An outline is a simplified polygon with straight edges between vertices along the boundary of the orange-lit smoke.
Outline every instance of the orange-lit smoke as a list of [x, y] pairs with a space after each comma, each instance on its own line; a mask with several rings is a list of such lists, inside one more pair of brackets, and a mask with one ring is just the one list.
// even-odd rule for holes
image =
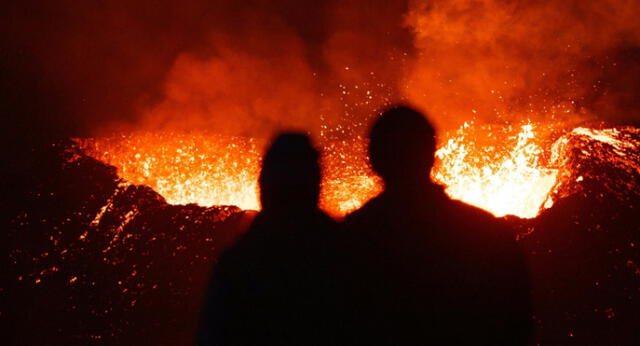
[[574, 122], [594, 118], [621, 121], [638, 120], [638, 109], [620, 112], [623, 102], [632, 102], [628, 90], [638, 91], [638, 85], [623, 75], [629, 72], [638, 78], [637, 60], [633, 64], [624, 58], [625, 52], [636, 48], [640, 42], [640, 23], [635, 19], [640, 10], [640, 2], [629, 0], [578, 1], [550, 1], [455, 0], [448, 1], [413, 0], [406, 18], [406, 24], [414, 30], [417, 53], [412, 69], [403, 82], [405, 94], [412, 101], [430, 111], [440, 128], [454, 128], [473, 118], [486, 123], [497, 123], [528, 118], [538, 121], [559, 121]]
[[[109, 135], [115, 129], [129, 131], [204, 131], [228, 135], [267, 139], [275, 132], [288, 129], [309, 131], [313, 136], [340, 140], [364, 135], [375, 111], [387, 103], [403, 100], [425, 109], [441, 132], [453, 130], [470, 120], [489, 124], [520, 122], [529, 119], [540, 123], [557, 122], [572, 124], [595, 119], [623, 123], [640, 119], [640, 106], [636, 96], [639, 88], [633, 76], [640, 77], [640, 67], [633, 55], [640, 43], [640, 26], [634, 17], [640, 10], [639, 2], [626, 0], [581, 1], [415, 0], [390, 4], [354, 0], [343, 2], [324, 1], [310, 6], [290, 1], [269, 2], [256, 0], [245, 6], [223, 2], [213, 11], [208, 25], [200, 28], [197, 42], [178, 53], [166, 73], [158, 95], [140, 98], [136, 114], [131, 121], [101, 128], [92, 134]], [[193, 7], [199, 11], [207, 7], [201, 4]]]
[[[113, 133], [114, 129], [128, 131], [204, 131], [221, 134], [266, 139], [271, 138], [275, 132], [285, 130], [309, 131], [316, 139], [323, 137], [348, 138], [364, 134], [369, 120], [381, 106], [401, 97], [396, 85], [405, 71], [412, 45], [410, 31], [402, 25], [402, 16], [406, 9], [402, 2], [395, 4], [367, 4], [363, 1], [334, 3], [329, 1], [313, 7], [320, 13], [311, 13], [303, 5], [285, 1], [272, 7], [266, 2], [255, 8], [240, 6], [227, 27], [216, 27], [210, 30], [200, 49], [181, 52], [167, 73], [158, 102], [149, 102], [140, 108], [136, 121], [104, 128], [96, 133], [101, 135]], [[305, 26], [316, 25], [315, 32], [306, 32], [301, 28]], [[312, 17], [315, 23], [295, 23]], [[277, 12], [281, 4], [288, 12]]]
[[454, 129], [475, 116], [486, 122], [520, 120], [521, 116], [544, 121], [552, 117], [582, 121], [586, 116], [617, 122], [639, 122], [638, 80], [640, 76], [639, 23], [636, 19], [640, 4], [633, 0], [578, 1], [420, 0], [377, 2], [362, 0], [301, 2], [292, 0], [205, 1], [145, 0], [136, 1], [114, 0], [107, 4], [66, 0], [42, 2], [36, 12], [28, 2], [12, 2], [7, 10], [10, 20], [2, 22], [3, 49], [7, 52], [5, 92], [9, 125], [31, 134], [47, 132], [81, 137], [112, 134], [115, 128], [129, 130], [168, 130], [179, 128], [205, 127], [208, 131], [268, 138], [274, 130], [299, 126], [317, 134], [321, 122], [363, 135], [360, 123], [367, 124], [371, 113], [380, 105], [403, 98], [427, 109], [440, 129]]

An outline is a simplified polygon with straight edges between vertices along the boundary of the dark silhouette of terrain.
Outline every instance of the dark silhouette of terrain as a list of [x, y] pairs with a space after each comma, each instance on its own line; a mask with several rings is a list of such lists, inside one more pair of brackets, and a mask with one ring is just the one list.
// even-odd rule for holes
[[12, 207], [18, 210], [8, 225], [7, 241], [9, 263], [0, 293], [7, 298], [1, 313], [11, 329], [7, 345], [85, 345], [93, 343], [108, 345], [152, 344], [161, 345], [192, 344], [196, 332], [197, 318], [210, 269], [220, 252], [242, 233], [253, 214], [232, 206], [216, 206], [208, 208], [195, 205], [170, 205], [157, 193], [148, 187], [123, 183], [118, 177], [115, 168], [87, 156], [70, 141], [34, 148], [27, 159], [33, 164], [24, 167], [20, 181], [14, 181], [15, 189], [24, 191], [20, 199], [11, 199]]
[[615, 146], [609, 142], [594, 140], [586, 136], [570, 135], [565, 145], [558, 191], [554, 193], [554, 205], [532, 220], [510, 220], [510, 224], [524, 233], [522, 243], [531, 264], [532, 281], [534, 290], [535, 326], [534, 344], [553, 345], [640, 345], [640, 234], [640, 129], [631, 127], [618, 127], [617, 140], [624, 140], [626, 145]]
[[[114, 168], [87, 156], [70, 141], [23, 148], [29, 155], [10, 163], [16, 179], [5, 181], [13, 193], [4, 196], [10, 221], [7, 228], [8, 261], [2, 286], [2, 319], [7, 322], [8, 344], [31, 345], [122, 345], [151, 344], [160, 345], [193, 344], [197, 316], [211, 268], [221, 252], [243, 232], [247, 220], [253, 213], [222, 206], [207, 208], [194, 205], [169, 205], [155, 192], [144, 186], [122, 186]], [[636, 345], [640, 339], [640, 252], [638, 248], [640, 241], [640, 175], [637, 149], [627, 148], [622, 157], [614, 146], [583, 136], [571, 136], [562, 155], [567, 162], [562, 184], [554, 195], [555, 204], [535, 219], [508, 218], [505, 224], [519, 232], [531, 270], [534, 298], [535, 323], [533, 345]], [[620, 128], [620, 135], [640, 141], [640, 128]], [[111, 198], [113, 203], [96, 225], [92, 221]], [[122, 221], [134, 209], [127, 224]], [[364, 310], [357, 316], [368, 318]]]

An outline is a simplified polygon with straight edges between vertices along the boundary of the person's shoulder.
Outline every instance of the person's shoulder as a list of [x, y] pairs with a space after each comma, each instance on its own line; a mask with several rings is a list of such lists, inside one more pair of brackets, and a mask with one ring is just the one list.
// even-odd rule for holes
[[458, 216], [462, 219], [477, 222], [495, 222], [497, 219], [493, 215], [486, 211], [480, 208], [466, 203], [458, 200], [448, 199], [451, 207], [451, 212]]
[[307, 233], [308, 236], [329, 239], [334, 239], [339, 233], [339, 226], [338, 222], [323, 211], [317, 210], [314, 217], [310, 221], [312, 223], [307, 232], [300, 232], [303, 234]]
[[434, 201], [434, 203], [438, 208], [440, 213], [444, 213], [448, 216], [461, 221], [471, 220], [480, 221], [489, 221], [495, 218], [489, 213], [479, 208], [466, 203], [459, 200], [453, 199], [447, 195], [442, 187], [436, 185], [431, 192], [431, 197]]
[[225, 266], [228, 263], [240, 263], [248, 257], [260, 252], [261, 248], [270, 246], [268, 244], [273, 237], [266, 231], [269, 227], [269, 222], [260, 212], [253, 220], [246, 231], [235, 239], [234, 243], [223, 251], [219, 259], [219, 265]]
[[457, 222], [465, 224], [469, 228], [474, 229], [474, 234], [483, 237], [509, 239], [515, 240], [515, 232], [511, 230], [503, 219], [497, 217], [485, 210], [458, 200], [451, 199], [450, 197], [446, 196], [447, 201], [443, 203], [448, 205], [444, 208], [448, 214], [448, 218]]
[[337, 222], [331, 217], [328, 214], [321, 210], [317, 210], [316, 213], [317, 219], [319, 223], [326, 227], [333, 227], [337, 226]]
[[368, 201], [360, 208], [348, 214], [344, 219], [342, 224], [345, 226], [355, 225], [366, 221], [366, 220], [370, 220], [372, 215], [379, 215], [382, 211], [382, 197], [379, 195]]

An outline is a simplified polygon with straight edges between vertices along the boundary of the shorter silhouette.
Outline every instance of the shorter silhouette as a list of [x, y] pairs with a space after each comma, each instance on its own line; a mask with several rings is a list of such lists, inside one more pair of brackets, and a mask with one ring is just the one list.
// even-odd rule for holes
[[207, 294], [198, 341], [200, 345], [336, 345], [336, 305], [332, 274], [334, 268], [333, 251], [335, 223], [317, 208], [320, 179], [318, 155], [306, 136], [298, 134], [283, 134], [275, 140], [265, 156], [259, 180], [262, 210], [256, 217], [246, 234], [222, 256], [214, 272], [211, 285]]
[[477, 208], [449, 199], [441, 187], [432, 183], [429, 176], [435, 153], [435, 131], [422, 114], [408, 107], [398, 106], [386, 110], [372, 128], [369, 147], [370, 159], [373, 169], [384, 179], [385, 191], [347, 217], [344, 226], [347, 239], [343, 253], [347, 255], [344, 279], [347, 284], [352, 309], [348, 313], [352, 345], [524, 345], [528, 342], [531, 313], [528, 273], [514, 234], [489, 214]]

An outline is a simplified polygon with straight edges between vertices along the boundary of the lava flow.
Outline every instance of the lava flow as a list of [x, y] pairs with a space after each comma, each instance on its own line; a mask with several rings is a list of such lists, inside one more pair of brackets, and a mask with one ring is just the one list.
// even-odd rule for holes
[[[545, 156], [535, 132], [533, 124], [523, 124], [516, 135], [509, 135], [514, 130], [510, 127], [491, 128], [492, 126], [482, 126], [477, 130], [472, 123], [466, 123], [435, 153], [440, 162], [435, 168], [433, 174], [434, 180], [446, 186], [446, 192], [452, 197], [487, 210], [496, 216], [515, 215], [524, 218], [533, 218], [540, 212], [541, 207], [548, 208], [553, 204], [549, 194], [556, 183], [558, 172], [556, 167], [541, 163]], [[489, 139], [501, 142], [491, 145], [480, 145], [477, 131]], [[468, 138], [473, 135], [475, 140]]]
[[140, 133], [93, 139], [77, 139], [78, 143], [92, 156], [116, 167], [120, 177], [131, 183], [150, 186], [172, 204], [184, 204], [195, 203], [203, 206], [220, 205], [234, 205], [244, 209], [259, 209], [257, 194], [257, 180], [260, 164], [260, 155], [257, 141], [247, 138], [166, 132], [164, 133]]
[[[171, 204], [235, 205], [245, 209], [259, 209], [257, 179], [261, 162], [260, 152], [264, 143], [248, 138], [164, 132], [160, 133], [134, 133], [113, 137], [78, 140], [79, 144], [89, 155], [117, 167], [119, 176], [132, 183], [148, 185], [165, 197]], [[480, 207], [498, 216], [515, 215], [524, 218], [534, 218], [541, 209], [551, 207], [550, 192], [556, 183], [558, 169], [549, 164], [540, 138], [536, 137], [535, 126], [527, 122], [518, 127], [478, 126], [466, 122], [459, 130], [447, 138], [436, 154], [438, 161], [431, 178], [446, 187], [446, 192], [452, 197]], [[320, 205], [332, 215], [340, 217], [354, 210], [381, 191], [381, 183], [368, 167], [365, 158], [365, 143], [332, 143], [323, 145], [323, 166], [324, 174]], [[486, 138], [495, 140], [490, 145], [475, 132], [482, 132]]]

